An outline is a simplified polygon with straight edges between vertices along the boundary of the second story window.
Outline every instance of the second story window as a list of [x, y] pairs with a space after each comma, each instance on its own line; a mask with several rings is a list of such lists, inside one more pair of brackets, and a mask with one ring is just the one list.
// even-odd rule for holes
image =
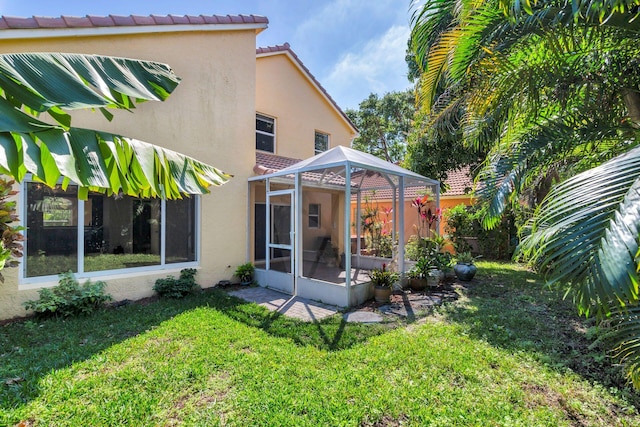
[[258, 114], [256, 114], [256, 149], [259, 150], [274, 153], [275, 151], [275, 119]]
[[329, 146], [329, 135], [327, 134], [316, 131], [315, 134], [315, 154], [319, 154], [320, 153], [328, 150]]

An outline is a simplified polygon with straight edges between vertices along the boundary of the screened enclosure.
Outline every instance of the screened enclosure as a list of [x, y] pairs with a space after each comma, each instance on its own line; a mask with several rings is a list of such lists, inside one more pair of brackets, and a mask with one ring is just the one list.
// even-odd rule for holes
[[280, 290], [287, 293], [340, 306], [350, 306], [362, 303], [371, 297], [372, 291], [368, 272], [385, 264], [405, 275], [405, 244], [416, 224], [420, 227], [421, 219], [412, 222], [409, 210], [414, 194], [432, 195], [431, 203], [435, 211], [439, 205], [439, 183], [376, 157], [350, 148], [340, 146], [276, 171], [267, 171], [262, 175], [250, 178], [250, 256], [256, 267], [256, 278], [261, 285]]

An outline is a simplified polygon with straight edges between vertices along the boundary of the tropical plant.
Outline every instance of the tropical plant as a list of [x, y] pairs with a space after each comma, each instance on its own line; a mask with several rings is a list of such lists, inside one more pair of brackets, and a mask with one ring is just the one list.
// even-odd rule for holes
[[424, 278], [428, 277], [428, 271], [434, 267], [428, 257], [421, 257], [417, 259], [415, 264], [410, 271], [410, 277], [415, 278]]
[[[14, 181], [0, 178], [0, 233], [1, 237], [0, 242], [0, 271], [6, 267], [13, 267], [17, 265], [16, 258], [22, 257], [23, 253], [23, 247], [22, 242], [24, 239], [21, 233], [23, 227], [14, 225], [18, 220], [16, 212], [16, 202], [13, 200], [7, 200], [11, 197], [16, 195], [17, 191], [13, 190]], [[4, 276], [0, 273], [0, 281], [4, 281]]]
[[24, 305], [27, 310], [32, 310], [39, 316], [47, 317], [54, 316], [58, 316], [67, 317], [82, 314], [88, 314], [103, 306], [107, 302], [113, 298], [104, 292], [107, 283], [100, 281], [93, 283], [89, 279], [81, 286], [71, 272], [60, 274], [59, 284], [52, 288], [43, 288], [39, 290], [39, 299], [26, 301]]
[[197, 270], [192, 268], [181, 269], [179, 279], [172, 276], [168, 276], [164, 278], [157, 279], [153, 287], [153, 290], [158, 293], [160, 297], [171, 298], [182, 298], [189, 294], [194, 292], [200, 288], [196, 282], [195, 277]]
[[636, 148], [640, 123], [640, 47], [637, 42], [638, 22], [638, 0], [537, 1], [502, 0], [479, 2], [429, 0], [414, 13], [412, 39], [418, 65], [423, 67], [420, 85], [421, 111], [428, 116], [429, 125], [441, 131], [448, 128], [468, 145], [489, 151], [486, 162], [478, 177], [483, 184], [480, 194], [488, 203], [484, 227], [495, 227], [507, 206], [525, 203], [533, 207], [546, 200], [536, 212], [522, 250], [551, 282], [567, 285], [583, 314], [597, 313], [608, 328], [607, 339], [613, 339], [614, 355], [624, 362], [636, 386], [640, 386], [640, 348], [635, 345], [640, 337], [638, 331], [638, 227], [640, 219], [635, 198], [640, 152]]
[[391, 288], [399, 279], [399, 273], [395, 272], [388, 269], [386, 264], [382, 264], [382, 267], [379, 269], [375, 269], [371, 270], [368, 274], [370, 278], [373, 285], [377, 287], [382, 287]]
[[[116, 134], [72, 127], [71, 117], [66, 111], [81, 109], [98, 109], [109, 119], [113, 118], [108, 108], [133, 109], [138, 101], [165, 100], [178, 84], [179, 80], [167, 65], [153, 62], [93, 55], [54, 53], [18, 53], [0, 55], [0, 161], [0, 172], [21, 181], [27, 173], [53, 187], [62, 176], [64, 187], [72, 180], [80, 186], [79, 197], [86, 198], [90, 190], [109, 194], [120, 193], [140, 197], [180, 198], [185, 194], [202, 194], [207, 192], [209, 186], [223, 184], [229, 177], [215, 168], [170, 150]], [[56, 124], [41, 121], [35, 117], [45, 112]]]
[[455, 261], [460, 264], [474, 264], [476, 257], [473, 256], [471, 252], [462, 252], [455, 255]]
[[248, 262], [238, 266], [235, 271], [235, 276], [239, 278], [243, 283], [249, 283], [253, 280], [253, 276], [255, 269], [251, 262]]

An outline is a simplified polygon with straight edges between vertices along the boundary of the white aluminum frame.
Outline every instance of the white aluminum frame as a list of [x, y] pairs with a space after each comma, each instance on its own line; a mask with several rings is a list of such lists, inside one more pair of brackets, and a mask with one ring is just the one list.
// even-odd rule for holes
[[[105, 270], [89, 272], [84, 272], [84, 200], [78, 199], [77, 238], [78, 250], [77, 271], [73, 273], [80, 279], [100, 278], [127, 273], [150, 273], [167, 270], [178, 270], [186, 268], [195, 268], [200, 266], [201, 254], [201, 198], [197, 195], [191, 195], [195, 201], [195, 250], [196, 260], [182, 263], [165, 263], [166, 247], [166, 200], [160, 198], [161, 204], [160, 255], [160, 264], [151, 266], [145, 266], [111, 270]], [[24, 227], [22, 233], [24, 237], [24, 254], [18, 269], [19, 289], [33, 289], [33, 285], [49, 283], [53, 281], [57, 282], [59, 276], [53, 275], [30, 277], [26, 277], [28, 235], [27, 220], [27, 184], [33, 182], [29, 176], [20, 185], [19, 199], [20, 213], [20, 226]], [[78, 185], [73, 182], [68, 185]]]

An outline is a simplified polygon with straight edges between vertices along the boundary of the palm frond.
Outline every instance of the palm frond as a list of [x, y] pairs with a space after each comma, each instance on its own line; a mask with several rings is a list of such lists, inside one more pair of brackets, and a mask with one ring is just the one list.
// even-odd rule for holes
[[574, 176], [552, 190], [540, 208], [532, 225], [532, 232], [522, 244], [522, 253], [537, 264], [550, 283], [570, 283], [580, 310], [588, 314], [597, 301], [599, 314], [607, 315], [616, 307], [638, 304], [638, 280], [635, 259], [638, 248], [638, 237], [640, 229], [640, 148], [635, 148], [597, 167]]

